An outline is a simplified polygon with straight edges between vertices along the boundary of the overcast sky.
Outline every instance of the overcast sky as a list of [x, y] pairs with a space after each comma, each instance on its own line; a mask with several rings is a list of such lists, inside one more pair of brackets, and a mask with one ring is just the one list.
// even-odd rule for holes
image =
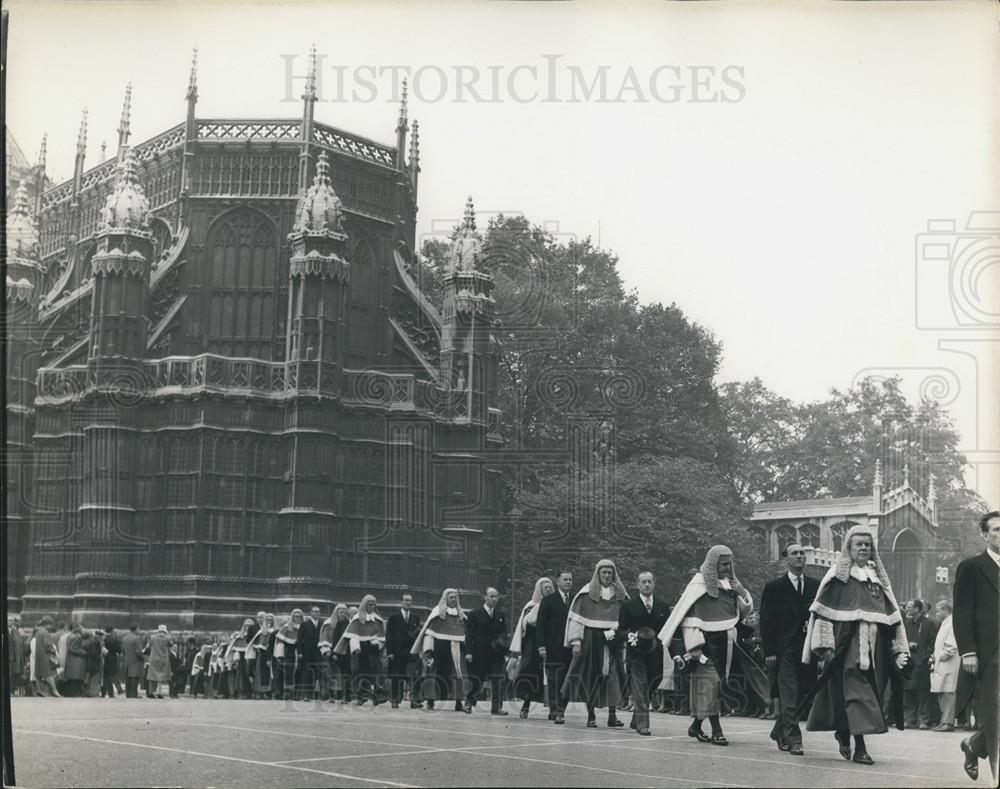
[[[997, 506], [1000, 433], [998, 428], [1000, 284], [999, 214], [978, 219], [985, 232], [966, 234], [970, 211], [1000, 210], [997, 8], [994, 2], [902, 3], [822, 3], [799, 0], [786, 3], [465, 3], [213, 4], [11, 3], [7, 96], [8, 125], [30, 160], [48, 131], [49, 173], [70, 178], [81, 108], [89, 107], [88, 165], [97, 163], [102, 139], [113, 153], [125, 82], [133, 81], [132, 142], [139, 142], [183, 120], [191, 47], [199, 46], [199, 117], [299, 117], [302, 80], [307, 49], [315, 42], [324, 68], [317, 120], [392, 143], [396, 117], [394, 66], [411, 72], [410, 117], [421, 122], [420, 230], [451, 227], [470, 192], [480, 213], [517, 212], [564, 235], [591, 237], [620, 257], [620, 272], [643, 302], [676, 301], [690, 317], [710, 328], [725, 346], [720, 382], [759, 376], [775, 391], [797, 400], [816, 400], [867, 372], [903, 374], [909, 393], [942, 396], [955, 416], [973, 467], [968, 482]], [[934, 243], [940, 260], [917, 260], [918, 237], [931, 219], [956, 221], [958, 247]], [[956, 319], [949, 296], [954, 289], [964, 312]]]

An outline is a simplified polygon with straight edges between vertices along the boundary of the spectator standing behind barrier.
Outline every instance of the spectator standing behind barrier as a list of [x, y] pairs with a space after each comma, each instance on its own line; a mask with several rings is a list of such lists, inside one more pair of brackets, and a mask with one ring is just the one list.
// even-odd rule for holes
[[930, 682], [931, 662], [937, 629], [933, 621], [926, 617], [926, 607], [923, 601], [918, 599], [907, 602], [905, 628], [910, 650], [910, 655], [913, 665], [913, 670], [908, 680], [904, 681], [904, 709], [905, 727], [927, 729], [931, 726], [934, 716], [933, 712], [934, 700], [931, 694]]
[[96, 697], [100, 694], [103, 672], [103, 664], [102, 651], [103, 647], [99, 633], [95, 631], [82, 631], [82, 638], [83, 646], [86, 653], [86, 674], [84, 695], [88, 697]]
[[64, 695], [72, 697], [81, 697], [85, 695], [85, 683], [87, 676], [87, 653], [83, 643], [82, 634], [82, 629], [78, 622], [74, 624], [66, 639], [66, 658], [63, 676], [65, 690]]
[[945, 599], [936, 604], [936, 613], [940, 622], [934, 645], [932, 669], [930, 679], [931, 693], [936, 696], [941, 715], [941, 721], [934, 731], [953, 731], [955, 722], [955, 694], [960, 666], [954, 634], [951, 603]]
[[105, 629], [102, 645], [103, 664], [102, 671], [101, 697], [115, 698], [115, 681], [119, 666], [119, 658], [121, 651], [121, 643], [112, 626], [108, 625]]

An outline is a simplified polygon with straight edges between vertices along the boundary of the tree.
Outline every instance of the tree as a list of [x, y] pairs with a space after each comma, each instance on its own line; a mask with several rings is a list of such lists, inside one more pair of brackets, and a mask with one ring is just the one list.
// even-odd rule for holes
[[882, 464], [884, 490], [901, 485], [907, 473], [912, 486], [926, 498], [929, 494], [931, 474], [935, 480], [939, 528], [938, 550], [945, 565], [980, 548], [972, 526], [986, 504], [964, 484], [967, 460], [958, 448], [960, 437], [948, 413], [937, 403], [926, 399], [913, 406], [905, 399], [899, 378], [880, 379], [866, 378], [845, 392], [834, 389], [826, 400], [796, 405], [766, 389], [758, 379], [749, 382], [725, 384], [721, 389], [727, 428], [736, 448], [731, 476], [734, 491], [745, 503], [831, 497], [863, 496], [870, 494], [876, 461]]

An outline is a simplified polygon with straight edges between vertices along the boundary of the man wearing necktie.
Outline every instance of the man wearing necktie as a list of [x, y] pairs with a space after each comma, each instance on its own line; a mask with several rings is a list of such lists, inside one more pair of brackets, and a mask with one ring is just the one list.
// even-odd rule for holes
[[655, 579], [652, 573], [647, 571], [639, 574], [638, 579], [639, 596], [623, 603], [620, 608], [618, 631], [625, 634], [627, 649], [627, 670], [634, 698], [635, 706], [631, 727], [640, 735], [647, 736], [651, 735], [649, 713], [651, 688], [658, 686], [662, 672], [663, 657], [662, 646], [655, 637], [666, 623], [669, 613], [667, 604], [654, 596]]
[[536, 632], [539, 645], [538, 650], [544, 662], [548, 692], [549, 718], [557, 724], [565, 724], [564, 714], [566, 703], [561, 690], [568, 667], [572, 660], [571, 650], [564, 645], [566, 625], [573, 584], [573, 573], [568, 570], [562, 570], [556, 578], [556, 592], [543, 598], [540, 604], [536, 624]]
[[979, 528], [986, 547], [982, 553], [962, 560], [957, 568], [953, 592], [954, 607], [953, 626], [962, 672], [970, 682], [959, 684], [957, 707], [959, 714], [973, 698], [979, 731], [961, 742], [965, 771], [973, 781], [979, 778], [979, 759], [989, 759], [994, 786], [998, 776], [998, 754], [1000, 750], [998, 683], [1000, 679], [1000, 640], [998, 634], [1000, 591], [1000, 511], [991, 511], [980, 519]]
[[[787, 571], [765, 585], [761, 601], [760, 630], [762, 645], [771, 682], [771, 696], [779, 700], [778, 714], [770, 736], [778, 745], [779, 750], [803, 756], [801, 731], [796, 710], [803, 696], [815, 682], [815, 670], [812, 665], [802, 663], [801, 658], [809, 615], [809, 607], [815, 599], [819, 585], [818, 580], [804, 576], [805, 551], [802, 545], [793, 542], [781, 552], [787, 563]], [[802, 720], [807, 716], [809, 710], [805, 708]]]
[[505, 614], [496, 607], [499, 595], [495, 588], [488, 588], [483, 598], [483, 607], [469, 613], [466, 634], [466, 659], [471, 665], [472, 688], [466, 700], [466, 712], [476, 705], [478, 693], [488, 680], [491, 694], [491, 714], [503, 716], [508, 715], [507, 711], [502, 709], [503, 694], [502, 689], [505, 679], [504, 662], [510, 643]]
[[402, 699], [405, 686], [410, 685], [410, 708], [418, 708], [422, 706], [419, 696], [418, 684], [416, 680], [419, 675], [419, 658], [411, 653], [413, 645], [422, 625], [419, 615], [412, 610], [413, 596], [407, 592], [402, 594], [400, 609], [388, 618], [386, 629], [386, 647], [389, 664], [391, 706], [397, 709]]

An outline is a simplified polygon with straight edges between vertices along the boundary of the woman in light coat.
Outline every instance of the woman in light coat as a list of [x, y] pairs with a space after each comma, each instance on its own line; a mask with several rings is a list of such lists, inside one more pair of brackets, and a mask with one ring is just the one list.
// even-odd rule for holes
[[932, 693], [936, 694], [941, 712], [941, 723], [933, 730], [938, 731], [953, 731], [955, 720], [955, 694], [961, 661], [957, 653], [957, 647], [954, 634], [951, 603], [945, 599], [936, 604], [937, 617], [941, 623], [935, 640], [933, 656], [933, 666], [930, 679]]

